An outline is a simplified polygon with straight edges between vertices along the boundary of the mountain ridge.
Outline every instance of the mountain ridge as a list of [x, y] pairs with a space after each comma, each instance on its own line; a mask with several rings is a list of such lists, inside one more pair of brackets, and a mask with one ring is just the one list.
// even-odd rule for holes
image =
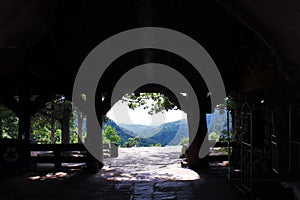
[[157, 126], [153, 126], [128, 124], [116, 124], [113, 120], [109, 119], [105, 125], [109, 125], [116, 129], [117, 134], [121, 137], [120, 145], [124, 145], [124, 143], [128, 141], [128, 138], [139, 136], [141, 137], [140, 146], [150, 146], [151, 144], [155, 144], [159, 143], [163, 146], [170, 145], [178, 145], [182, 138], [188, 137], [188, 129], [187, 120], [184, 119], [165, 123]]

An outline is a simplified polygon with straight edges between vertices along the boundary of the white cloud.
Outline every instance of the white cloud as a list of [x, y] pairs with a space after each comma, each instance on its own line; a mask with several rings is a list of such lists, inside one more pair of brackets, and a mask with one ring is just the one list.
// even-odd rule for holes
[[108, 117], [113, 120], [117, 123], [128, 124], [134, 124], [153, 125], [157, 125], [168, 122], [184, 119], [188, 118], [187, 117], [186, 113], [180, 110], [172, 110], [166, 111], [151, 115], [149, 115], [147, 110], [146, 110], [141, 107], [137, 108], [134, 110], [128, 108], [127, 103], [123, 103], [119, 100], [111, 109], [107, 114], [107, 118]]

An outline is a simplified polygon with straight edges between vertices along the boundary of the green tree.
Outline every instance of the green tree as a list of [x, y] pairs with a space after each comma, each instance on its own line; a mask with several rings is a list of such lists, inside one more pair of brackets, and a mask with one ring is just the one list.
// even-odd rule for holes
[[78, 143], [78, 129], [75, 125], [72, 114], [71, 109], [72, 105], [70, 101], [67, 100], [62, 96], [59, 95], [47, 103], [45, 107], [38, 112], [31, 120], [31, 127], [33, 139], [42, 143], [62, 143], [63, 140], [66, 143]]
[[105, 125], [104, 128], [103, 132], [102, 130], [103, 138], [103, 142], [106, 143], [110, 143], [119, 144], [120, 140], [121, 142], [121, 137], [117, 134], [116, 129], [111, 126], [107, 125]]
[[[169, 98], [163, 94], [159, 93], [142, 93], [138, 94], [128, 94], [124, 95], [122, 101], [128, 102], [128, 106], [130, 109], [134, 109], [138, 107], [143, 107], [144, 109], [148, 109], [148, 113], [152, 115], [153, 114], [163, 111], [173, 110], [177, 109], [177, 108], [174, 103], [170, 102]], [[149, 102], [151, 102], [150, 104], [149, 106]]]
[[15, 140], [18, 136], [18, 125], [19, 119], [12, 110], [11, 110], [4, 106], [0, 104], [0, 138], [15, 138]]
[[159, 147], [163, 146], [159, 143], [155, 143], [157, 144], [150, 144], [150, 147]]
[[141, 140], [140, 136], [137, 136], [133, 138], [128, 138], [128, 141], [124, 143], [124, 147], [132, 147], [136, 146], [136, 147], [140, 146], [140, 138]]
[[216, 140], [214, 141], [219, 142], [220, 135], [219, 137], [218, 133], [214, 132], [211, 132], [209, 135], [209, 140]]
[[179, 144], [180, 145], [189, 145], [189, 139], [187, 136], [186, 138], [182, 138]]

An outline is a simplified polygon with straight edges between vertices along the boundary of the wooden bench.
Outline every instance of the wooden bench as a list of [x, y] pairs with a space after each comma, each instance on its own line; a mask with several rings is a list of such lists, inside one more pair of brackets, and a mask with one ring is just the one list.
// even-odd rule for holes
[[86, 149], [83, 144], [31, 144], [30, 147], [30, 151], [33, 152], [39, 152], [35, 154], [31, 152], [31, 162], [34, 163], [53, 163], [55, 164], [55, 168], [60, 168], [62, 163], [85, 163], [89, 172], [97, 173], [102, 166], [100, 162], [95, 159], [92, 155], [90, 155]]

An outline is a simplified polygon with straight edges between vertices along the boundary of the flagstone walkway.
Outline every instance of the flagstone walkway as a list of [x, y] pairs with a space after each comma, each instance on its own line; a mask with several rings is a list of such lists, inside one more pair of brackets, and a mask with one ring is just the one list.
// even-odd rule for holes
[[152, 199], [169, 200], [173, 199], [184, 200], [197, 199], [212, 200], [216, 199], [229, 200], [234, 200], [238, 198], [231, 184], [226, 178], [226, 171], [222, 170], [210, 170], [199, 174], [189, 169], [181, 167], [181, 160], [179, 157], [181, 150], [180, 146], [170, 147], [153, 147], [123, 148], [119, 149], [119, 154], [118, 158], [113, 158], [105, 159], [105, 166], [96, 174], [88, 174], [78, 166], [71, 166], [65, 167], [58, 171], [53, 172], [53, 170], [47, 171], [43, 168], [33, 172], [0, 182], [0, 200], [5, 199], [41, 199], [45, 200], [56, 199], [106, 199], [111, 200], [124, 199]]

